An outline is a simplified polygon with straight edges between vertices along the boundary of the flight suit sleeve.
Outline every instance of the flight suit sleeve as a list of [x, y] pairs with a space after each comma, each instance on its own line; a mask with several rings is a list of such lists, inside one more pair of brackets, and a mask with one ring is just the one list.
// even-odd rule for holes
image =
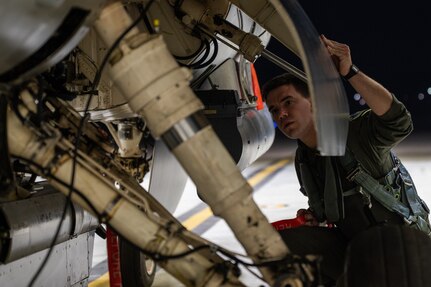
[[412, 119], [410, 114], [404, 105], [393, 95], [393, 101], [391, 107], [385, 114], [378, 116], [372, 112], [370, 113], [369, 124], [369, 137], [371, 144], [378, 148], [385, 150], [389, 150], [409, 135], [413, 129]]
[[411, 115], [403, 104], [393, 95], [393, 101], [389, 110], [384, 114], [380, 116], [376, 115], [370, 110], [359, 112], [351, 118], [349, 129], [348, 144], [349, 147], [357, 159], [373, 177], [378, 178], [386, 174], [392, 166], [392, 162], [389, 153], [391, 149], [409, 135], [413, 129]]

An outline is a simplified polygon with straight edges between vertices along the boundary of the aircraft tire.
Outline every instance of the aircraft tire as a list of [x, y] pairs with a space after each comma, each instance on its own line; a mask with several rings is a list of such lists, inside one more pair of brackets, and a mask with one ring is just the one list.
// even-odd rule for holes
[[361, 287], [368, 286], [389, 287], [393, 286], [402, 287], [408, 287], [410, 286], [421, 287], [431, 286], [431, 274], [430, 270], [431, 262], [431, 239], [424, 233], [418, 230], [404, 226], [379, 226], [370, 229], [357, 236], [350, 244], [346, 255], [344, 284], [341, 286], [350, 287]]
[[155, 262], [139, 251], [139, 249], [122, 238], [119, 242], [120, 250], [120, 258], [121, 268], [122, 284], [123, 286], [132, 287], [148, 287], [152, 286], [155, 276], [156, 270], [156, 266]]

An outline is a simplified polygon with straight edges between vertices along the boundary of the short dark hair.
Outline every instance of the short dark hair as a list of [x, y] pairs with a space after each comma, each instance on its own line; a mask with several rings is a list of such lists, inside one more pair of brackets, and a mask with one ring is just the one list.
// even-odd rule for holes
[[308, 98], [310, 96], [308, 87], [306, 83], [300, 79], [291, 74], [287, 73], [285, 73], [277, 76], [271, 79], [264, 84], [262, 88], [262, 94], [264, 101], [266, 101], [269, 93], [273, 90], [281, 86], [286, 85], [291, 85], [295, 87], [295, 88], [303, 97]]

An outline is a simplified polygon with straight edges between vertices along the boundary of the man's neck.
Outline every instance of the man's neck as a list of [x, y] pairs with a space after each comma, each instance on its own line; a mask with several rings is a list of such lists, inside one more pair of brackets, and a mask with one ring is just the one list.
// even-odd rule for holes
[[306, 136], [305, 137], [300, 139], [306, 146], [312, 149], [317, 149], [317, 135], [315, 131], [314, 133], [310, 133]]

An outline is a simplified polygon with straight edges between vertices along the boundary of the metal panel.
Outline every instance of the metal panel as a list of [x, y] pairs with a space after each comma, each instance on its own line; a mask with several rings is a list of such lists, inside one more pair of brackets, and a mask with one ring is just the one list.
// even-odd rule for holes
[[[9, 231], [10, 242], [9, 251], [4, 262], [10, 262], [37, 251], [39, 251], [49, 246], [60, 221], [65, 203], [65, 197], [61, 194], [58, 193], [54, 194], [49, 194], [28, 199], [2, 204], [0, 209], [7, 222]], [[62, 242], [68, 239], [72, 228], [71, 224], [73, 223], [71, 212], [69, 208], [58, 237], [57, 242]]]
[[[240, 170], [243, 170], [256, 160], [270, 148], [274, 140], [275, 132], [271, 116], [267, 108], [260, 110], [256, 110], [253, 103], [249, 105], [246, 100], [244, 94], [246, 94], [245, 87], [243, 89], [238, 78], [231, 75], [238, 75], [236, 64], [233, 59], [228, 59], [210, 74], [205, 82], [202, 83], [201, 90], [212, 90], [211, 85], [216, 86], [218, 90], [234, 90], [242, 93], [241, 98], [243, 103], [239, 105], [238, 110], [240, 114], [236, 119], [236, 126], [224, 127], [224, 129], [232, 129], [236, 128], [240, 133], [242, 141], [242, 149], [239, 161], [236, 163]], [[216, 128], [216, 131], [219, 137], [224, 138], [219, 134], [224, 131]], [[229, 147], [227, 148], [230, 152]]]
[[[94, 232], [89, 232], [78, 236], [68, 241], [55, 246], [45, 267], [33, 286], [34, 287], [86, 286], [88, 280], [92, 257], [92, 247], [94, 243]], [[17, 287], [28, 286], [29, 282], [44, 259], [47, 252], [47, 249], [8, 264], [0, 264], [0, 286]]]
[[188, 180], [188, 176], [183, 169], [177, 160], [162, 141], [157, 140], [155, 144], [153, 161], [149, 189], [149, 193], [166, 208], [169, 212], [173, 213], [175, 210], [184, 191], [185, 186]]
[[[47, 248], [51, 243], [61, 218], [66, 201], [66, 199], [64, 195], [54, 190], [48, 184], [40, 184], [38, 187], [38, 195], [22, 200], [0, 204], [0, 209], [2, 220], [7, 226], [2, 226], [3, 231], [8, 232], [9, 236], [2, 242], [1, 249], [4, 257], [4, 262], [11, 262], [20, 258]], [[66, 241], [72, 236], [93, 230], [97, 227], [98, 223], [97, 219], [74, 203], [73, 209], [69, 208], [56, 241], [57, 243]]]
[[274, 141], [275, 135], [275, 131], [270, 113], [265, 104], [265, 108], [261, 110], [249, 109], [242, 117], [238, 117], [237, 121], [238, 129], [241, 135], [243, 142], [243, 151], [240, 160], [237, 165], [241, 171], [248, 167], [271, 147]]

